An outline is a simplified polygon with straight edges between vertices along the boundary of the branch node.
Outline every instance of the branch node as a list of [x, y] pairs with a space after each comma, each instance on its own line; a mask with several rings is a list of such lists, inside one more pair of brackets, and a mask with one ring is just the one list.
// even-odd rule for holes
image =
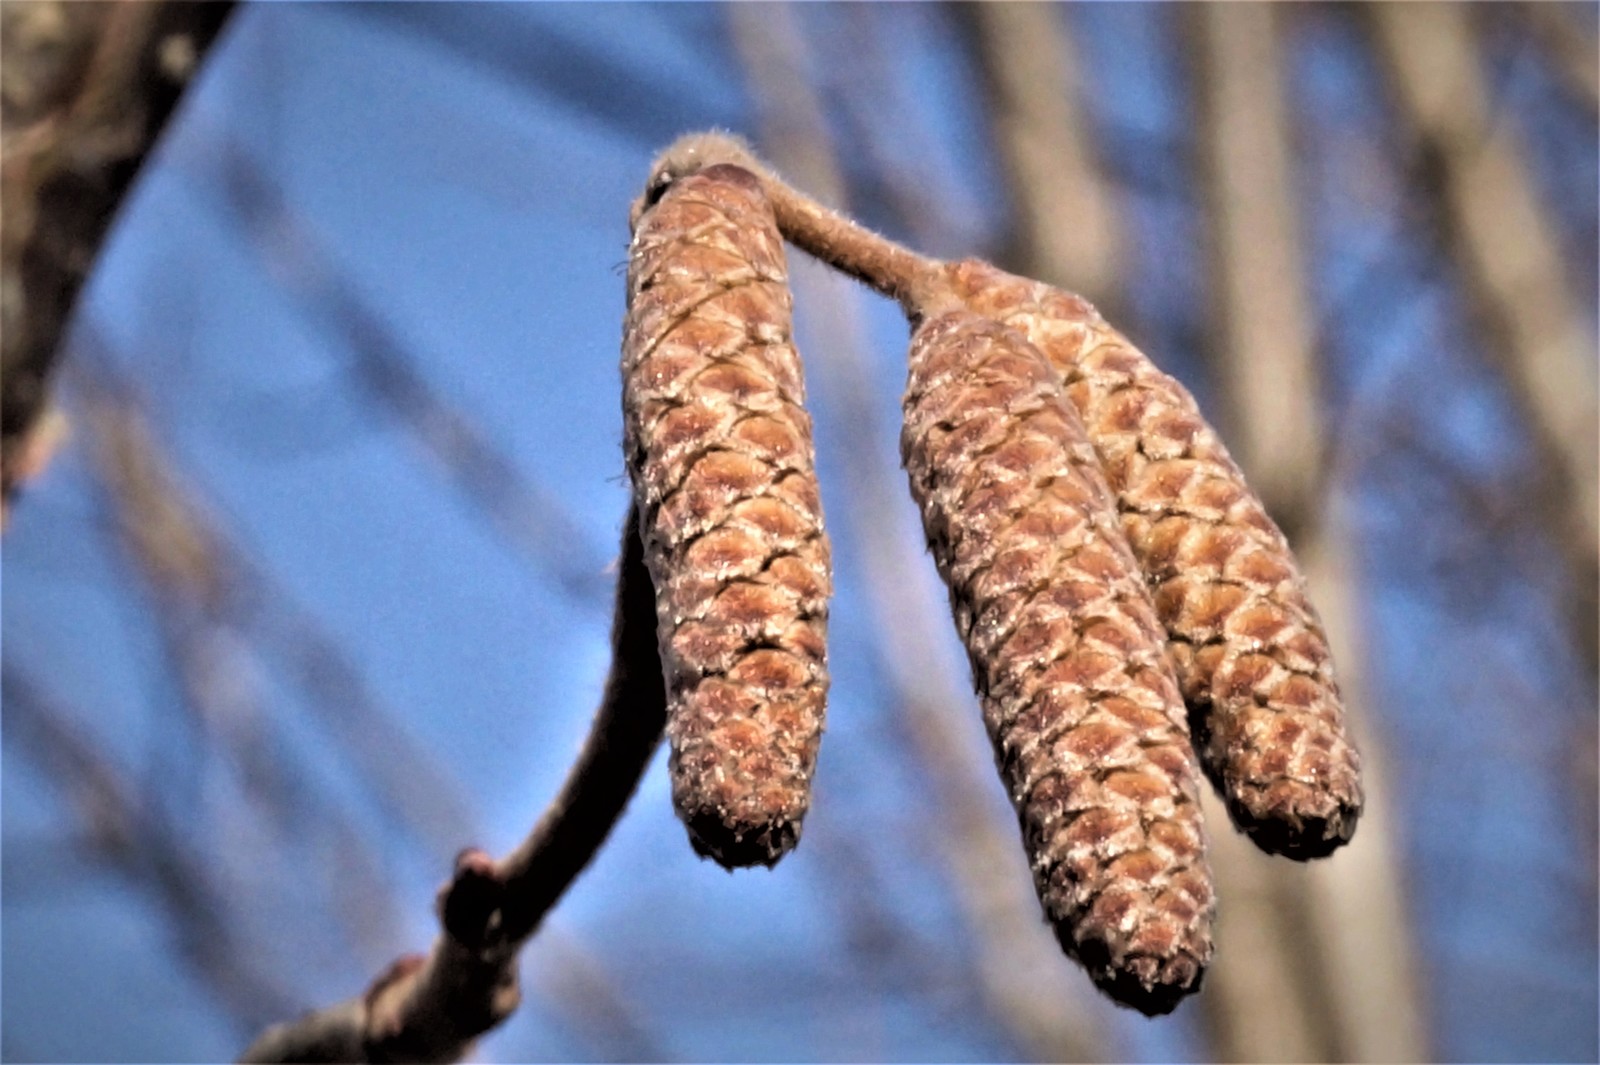
[[492, 948], [504, 939], [502, 914], [506, 891], [504, 878], [491, 856], [478, 848], [467, 848], [457, 855], [453, 879], [441, 889], [437, 898], [437, 908], [445, 933], [470, 950], [483, 951]]

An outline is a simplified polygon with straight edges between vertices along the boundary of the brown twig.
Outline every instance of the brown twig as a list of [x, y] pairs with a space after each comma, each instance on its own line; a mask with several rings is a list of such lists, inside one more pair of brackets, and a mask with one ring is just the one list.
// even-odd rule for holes
[[665, 722], [665, 694], [656, 641], [654, 588], [644, 564], [637, 513], [631, 508], [625, 526], [613, 632], [613, 661], [601, 705], [579, 757], [553, 803], [521, 846], [499, 862], [472, 848], [459, 855], [454, 876], [438, 896], [441, 933], [429, 955], [399, 958], [363, 995], [268, 1030], [245, 1051], [242, 1062], [339, 1061], [453, 1061], [465, 1054], [474, 1039], [507, 1018], [518, 1002], [516, 956], [546, 914], [590, 860], [624, 808], [657, 745]]
[[871, 230], [792, 187], [757, 158], [745, 141], [726, 133], [708, 132], [686, 135], [667, 148], [655, 161], [644, 197], [632, 208], [635, 220], [673, 182], [712, 165], [730, 162], [760, 177], [783, 236], [810, 255], [863, 282], [912, 311], [918, 303], [922, 285], [930, 280], [936, 283], [937, 263]]
[[13, 78], [5, 84], [4, 162], [0, 162], [0, 205], [7, 221], [0, 242], [4, 292], [0, 302], [0, 359], [4, 380], [0, 395], [0, 491], [7, 502], [38, 456], [28, 439], [46, 407], [46, 389], [67, 318], [117, 208], [231, 10], [232, 3], [143, 2], [97, 6], [55, 3], [8, 7], [5, 62], [36, 73], [44, 85]]

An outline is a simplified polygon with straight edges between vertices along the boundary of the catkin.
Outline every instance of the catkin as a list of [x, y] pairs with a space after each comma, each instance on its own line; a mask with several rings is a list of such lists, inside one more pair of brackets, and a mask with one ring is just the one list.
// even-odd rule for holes
[[1236, 823], [1265, 851], [1303, 859], [1326, 855], [1351, 838], [1362, 804], [1358, 753], [1345, 732], [1342, 705], [1324, 632], [1285, 539], [1184, 387], [1159, 369], [1076, 295], [969, 260], [948, 265], [946, 277], [970, 308], [1019, 329], [1045, 353], [1083, 419], [1117, 499], [1124, 531], [1151, 589], [1192, 722], [1203, 765], [1221, 792]]
[[791, 303], [781, 238], [759, 182], [741, 167], [718, 165], [669, 184], [655, 204], [645, 204], [632, 240], [622, 358], [625, 447], [650, 571], [657, 590], [658, 634], [669, 702], [667, 729], [674, 802], [696, 850], [728, 867], [775, 863], [798, 839], [816, 763], [826, 698], [825, 632], [830, 570], [799, 358], [791, 342]]
[[957, 628], [967, 648], [997, 762], [1017, 811], [1041, 903], [1063, 946], [1112, 998], [1151, 1014], [1168, 1012], [1197, 985], [1210, 956], [1214, 904], [1183, 704], [1163, 649], [1163, 631], [1117, 522], [1112, 500], [1080, 421], [1043, 356], [1018, 332], [959, 309], [924, 321], [913, 336], [901, 452], [932, 552], [949, 589]]

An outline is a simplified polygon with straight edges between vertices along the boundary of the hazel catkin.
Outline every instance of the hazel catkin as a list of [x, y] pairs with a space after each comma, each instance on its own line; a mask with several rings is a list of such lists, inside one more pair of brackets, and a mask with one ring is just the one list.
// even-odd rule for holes
[[825, 628], [831, 577], [799, 358], [791, 342], [791, 303], [781, 238], [759, 183], [747, 170], [724, 163], [667, 183], [655, 202], [642, 202], [631, 246], [622, 359], [626, 451], [649, 568], [657, 590], [658, 633], [669, 702], [667, 731], [674, 802], [696, 850], [728, 867], [775, 863], [798, 840], [817, 757], [826, 697]]
[[1206, 771], [1222, 793], [1234, 821], [1265, 851], [1302, 859], [1324, 856], [1351, 838], [1362, 804], [1359, 755], [1345, 731], [1343, 710], [1324, 631], [1286, 541], [1186, 389], [1108, 325], [1088, 302], [1061, 289], [1010, 274], [977, 259], [948, 264], [945, 277], [970, 308], [1016, 328], [1036, 344], [1053, 365], [1092, 439], [1118, 503], [1123, 529], [1153, 593]]
[[1019, 820], [1041, 903], [1062, 945], [1112, 998], [1150, 1014], [1166, 1013], [1198, 985], [1212, 950], [1213, 897], [1197, 795], [1198, 780], [1179, 692], [1163, 649], [1163, 632], [1117, 521], [1113, 503], [1084, 430], [1045, 359], [1020, 333], [961, 309], [923, 320], [913, 334], [901, 453], [937, 565], [949, 588], [957, 629], [967, 647], [987, 729]]

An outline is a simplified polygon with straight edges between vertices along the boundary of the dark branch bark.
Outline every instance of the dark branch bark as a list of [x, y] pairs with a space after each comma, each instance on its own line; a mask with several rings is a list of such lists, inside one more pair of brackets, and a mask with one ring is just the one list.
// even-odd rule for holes
[[47, 384], [68, 317], [116, 210], [230, 11], [233, 3], [164, 2], [90, 5], [55, 2], [17, 6], [8, 15], [3, 60], [37, 78], [13, 76], [4, 84], [4, 159], [0, 167], [0, 202], [6, 221], [0, 252], [3, 263], [3, 296], [0, 300], [0, 367], [4, 367], [0, 403], [0, 492], [8, 502], [30, 463], [28, 440], [46, 405]]
[[627, 804], [654, 751], [665, 723], [665, 693], [657, 646], [654, 590], [643, 560], [637, 513], [631, 507], [625, 526], [613, 632], [613, 662], [600, 707], [584, 747], [554, 802], [522, 845], [498, 863], [474, 848], [460, 854], [453, 878], [439, 894], [441, 933], [430, 955], [401, 957], [363, 995], [268, 1030], [243, 1053], [244, 1062], [453, 1061], [464, 1055], [475, 1039], [508, 1017], [519, 1000], [516, 965], [519, 950], [592, 857]]

